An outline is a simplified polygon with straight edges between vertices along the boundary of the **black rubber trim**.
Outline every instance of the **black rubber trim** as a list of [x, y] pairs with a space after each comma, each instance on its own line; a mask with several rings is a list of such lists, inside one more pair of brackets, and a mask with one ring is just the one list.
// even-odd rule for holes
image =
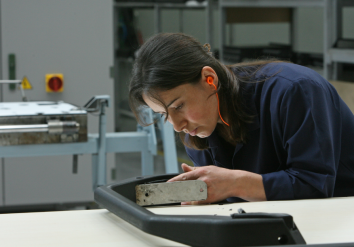
[[116, 184], [98, 187], [95, 191], [95, 201], [100, 205], [141, 230], [147, 233], [192, 246], [244, 246], [283, 245], [306, 244], [301, 234], [294, 223], [292, 216], [285, 214], [252, 213], [234, 214], [231, 216], [223, 216], [201, 215], [197, 216], [185, 215], [157, 215], [136, 204], [135, 189], [136, 185], [169, 179], [178, 174], [163, 175], [146, 177], [138, 177], [126, 180]]

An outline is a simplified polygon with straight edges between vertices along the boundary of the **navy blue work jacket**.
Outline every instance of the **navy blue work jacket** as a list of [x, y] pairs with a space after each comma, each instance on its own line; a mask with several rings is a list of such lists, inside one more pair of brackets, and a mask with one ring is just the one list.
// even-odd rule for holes
[[[288, 63], [271, 63], [258, 73], [258, 77], [269, 78], [264, 82], [242, 84], [241, 94], [251, 112], [255, 117], [253, 123], [249, 124], [246, 143], [233, 146], [220, 137], [215, 131], [208, 137], [209, 149], [205, 150], [197, 150], [186, 148], [188, 154], [195, 166], [215, 165], [223, 168], [244, 170], [262, 175], [267, 200], [284, 200], [314, 198], [322, 198], [336, 196], [354, 196], [354, 115], [339, 96], [334, 87], [327, 81], [314, 71], [308, 68]], [[238, 198], [228, 198], [229, 202], [242, 201]]]

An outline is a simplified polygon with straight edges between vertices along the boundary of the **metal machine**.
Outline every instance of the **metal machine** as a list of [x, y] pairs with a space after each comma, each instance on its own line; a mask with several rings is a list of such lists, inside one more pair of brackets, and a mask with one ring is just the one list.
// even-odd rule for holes
[[41, 101], [39, 102], [12, 102], [0, 103], [0, 145], [5, 146], [11, 145], [32, 144], [60, 143], [77, 142], [87, 142], [87, 111], [79, 108], [79, 107], [63, 102], [57, 102]]
[[[0, 80], [0, 84], [18, 84], [21, 91], [23, 102], [0, 102], [0, 146], [28, 144], [64, 143], [71, 142], [83, 142], [87, 141], [87, 112], [84, 108], [80, 107], [60, 101], [58, 102], [46, 101], [28, 102], [23, 88], [21, 84], [22, 80]], [[98, 96], [104, 98], [108, 101], [110, 96]], [[96, 101], [91, 99], [89, 105], [93, 100], [96, 104]], [[91, 112], [91, 108], [87, 107]]]
[[[141, 152], [142, 175], [149, 175], [154, 174], [153, 157], [157, 152], [157, 145], [155, 127], [152, 125], [145, 127], [139, 127], [137, 132], [128, 132], [106, 133], [106, 123], [105, 108], [109, 106], [110, 98], [108, 95], [93, 96], [84, 107], [79, 107], [62, 102], [18, 102], [0, 103], [0, 145], [2, 146], [0, 150], [0, 157], [6, 158], [13, 157], [31, 157], [40, 156], [73, 155], [72, 163], [73, 167], [72, 171], [75, 175], [78, 170], [78, 154], [92, 154], [92, 188], [107, 184], [107, 174], [106, 153]], [[165, 149], [165, 164], [167, 173], [178, 172], [176, 149], [171, 139], [165, 139], [174, 134], [170, 124], [160, 124], [160, 129]], [[87, 113], [93, 113], [99, 116], [99, 134], [87, 134]], [[153, 115], [151, 109], [147, 109], [142, 114], [147, 122], [153, 122]], [[62, 183], [66, 183], [65, 179]]]

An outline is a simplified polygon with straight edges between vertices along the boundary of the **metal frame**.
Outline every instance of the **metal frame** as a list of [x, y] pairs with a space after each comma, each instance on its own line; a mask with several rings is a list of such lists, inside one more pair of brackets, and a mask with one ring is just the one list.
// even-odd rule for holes
[[77, 143], [55, 144], [47, 144], [7, 146], [2, 146], [0, 149], [0, 157], [4, 158], [15, 157], [31, 157], [42, 156], [63, 155], [92, 154], [93, 176], [93, 188], [106, 184], [106, 168], [105, 157], [106, 153], [117, 153], [138, 152], [142, 152], [144, 158], [142, 158], [142, 175], [151, 175], [151, 169], [146, 169], [146, 167], [153, 167], [152, 160], [153, 155], [149, 149], [149, 139], [151, 139], [151, 135], [144, 131], [141, 132], [133, 132], [111, 133], [104, 134], [104, 138], [100, 138], [100, 134], [88, 134], [88, 142]]
[[[106, 121], [105, 108], [109, 106], [109, 96], [95, 96], [101, 103], [98, 104], [99, 118], [99, 134], [88, 134], [88, 141], [86, 142], [51, 144], [19, 145], [5, 146], [0, 147], [0, 158], [17, 157], [32, 157], [41, 156], [64, 155], [92, 154], [92, 173], [93, 189], [99, 186], [106, 184], [106, 153], [117, 153], [138, 152], [142, 152], [142, 175], [151, 175], [154, 173], [153, 160], [153, 155], [156, 155], [157, 144], [155, 130], [153, 125], [140, 129], [136, 132], [106, 133]], [[176, 154], [169, 153], [166, 165], [166, 173], [178, 172], [177, 158]], [[153, 122], [152, 111], [148, 109], [146, 117], [148, 122]], [[162, 127], [165, 131], [166, 127]]]
[[206, 0], [206, 5], [188, 5], [181, 3], [182, 4], [168, 3], [115, 3], [115, 7], [132, 7], [136, 8], [137, 7], [154, 8], [155, 31], [155, 33], [161, 33], [161, 9], [180, 9], [180, 21], [179, 25], [180, 29], [180, 32], [183, 32], [183, 9], [206, 9], [206, 35], [207, 35], [206, 39], [209, 44], [214, 47], [212, 43], [213, 35], [213, 28], [212, 24], [213, 16], [213, 7], [212, 9], [213, 4], [212, 0]]
[[[207, 0], [207, 5], [198, 5], [192, 6], [182, 3], [178, 3], [134, 2], [113, 2], [113, 17], [114, 23], [113, 27], [114, 37], [114, 51], [116, 51], [119, 47], [117, 31], [117, 25], [119, 18], [119, 8], [153, 8], [154, 12], [154, 25], [155, 33], [161, 32], [161, 13], [162, 9], [180, 9], [180, 21], [179, 25], [182, 32], [183, 30], [183, 25], [182, 20], [183, 14], [183, 10], [190, 9], [206, 9], [206, 25], [207, 35], [206, 39], [211, 46], [214, 47], [212, 43], [213, 35], [213, 27], [212, 23], [213, 17], [213, 7], [214, 5], [213, 0]], [[152, 115], [151, 117], [156, 120], [157, 119], [158, 130], [163, 142], [164, 156], [166, 173], [175, 173], [179, 171], [178, 168], [176, 147], [175, 140], [175, 134], [172, 125], [168, 123], [164, 124], [163, 120], [157, 115]], [[143, 155], [145, 154], [143, 152], [142, 158], [146, 164], [142, 167], [143, 171], [143, 175], [153, 174], [152, 157]], [[129, 61], [130, 60], [117, 58], [115, 56], [114, 61], [114, 74], [115, 86], [119, 86], [119, 79], [120, 63]], [[134, 117], [132, 113], [116, 108], [119, 115], [125, 115], [130, 117]], [[115, 106], [118, 107], [121, 99], [120, 95], [115, 95]], [[156, 130], [151, 130], [144, 129], [149, 133]], [[116, 92], [122, 90], [115, 90]]]
[[[223, 46], [226, 42], [226, 33], [225, 29], [226, 17], [226, 13], [225, 8], [232, 7], [263, 7], [267, 8], [276, 7], [288, 8], [303, 7], [325, 7], [325, 0], [219, 0], [220, 20], [220, 31], [219, 40], [220, 60], [224, 62], [223, 55]], [[290, 36], [291, 34], [291, 43], [296, 46], [294, 39], [296, 31], [296, 26], [291, 25]], [[293, 19], [297, 18], [296, 13]]]
[[354, 1], [346, 0], [326, 0], [327, 3], [326, 8], [324, 11], [324, 24], [325, 38], [324, 47], [325, 65], [324, 63], [325, 72], [324, 74], [327, 79], [337, 80], [338, 73], [340, 73], [340, 63], [354, 63], [354, 49], [348, 49], [332, 48], [338, 38], [343, 38], [342, 25], [343, 7], [354, 6]]
[[[329, 80], [332, 79], [337, 79], [338, 69], [338, 62], [354, 63], [354, 49], [339, 49], [333, 48], [335, 41], [342, 36], [342, 8], [346, 6], [354, 6], [354, 1], [350, 0], [219, 0], [220, 18], [220, 60], [223, 61], [223, 46], [226, 42], [225, 37], [225, 29], [226, 17], [225, 8], [230, 7], [282, 7], [286, 8], [307, 7], [322, 7], [324, 15], [323, 14], [324, 36], [323, 38], [324, 48], [323, 52], [324, 56], [324, 77]], [[294, 33], [296, 33], [296, 27], [292, 27], [291, 34], [292, 32], [292, 45], [296, 46], [296, 42], [294, 45]]]
[[[187, 5], [183, 3], [174, 3], [134, 2], [113, 2], [113, 17], [114, 23], [113, 27], [114, 37], [114, 51], [116, 51], [119, 47], [117, 31], [117, 25], [119, 18], [118, 12], [119, 8], [150, 8], [154, 9], [154, 33], [161, 33], [161, 13], [162, 9], [180, 9], [180, 17], [183, 17], [183, 10], [190, 9], [206, 9], [206, 25], [207, 35], [206, 39], [209, 44], [213, 47], [213, 27], [212, 23], [213, 17], [213, 5], [218, 6], [213, 3], [213, 0], [206, 0], [208, 4], [204, 5], [201, 4], [193, 6]], [[120, 68], [119, 64], [124, 61], [125, 62], [130, 60], [117, 58], [115, 56], [114, 61], [114, 74], [115, 86], [119, 85], [119, 72]], [[119, 115], [125, 115], [129, 116], [131, 115], [123, 110], [116, 108]], [[117, 108], [121, 99], [118, 95], [115, 96], [116, 106]], [[179, 25], [181, 30], [179, 31], [183, 31], [183, 23], [180, 21]]]
[[166, 173], [177, 173], [179, 172], [178, 168], [177, 157], [176, 145], [174, 139], [175, 141], [175, 133], [173, 127], [170, 123], [165, 123], [163, 118], [159, 117], [158, 128], [160, 131], [161, 136], [163, 141], [164, 159], [165, 163], [165, 169]]

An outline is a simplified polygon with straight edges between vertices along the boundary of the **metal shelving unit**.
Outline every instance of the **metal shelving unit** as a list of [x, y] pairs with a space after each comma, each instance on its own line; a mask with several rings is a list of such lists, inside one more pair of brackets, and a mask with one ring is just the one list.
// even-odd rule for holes
[[325, 75], [327, 79], [337, 80], [337, 76], [339, 72], [339, 63], [354, 63], [354, 49], [333, 48], [335, 43], [338, 39], [343, 38], [343, 17], [343, 7], [354, 7], [354, 1], [350, 0], [326, 0], [326, 11], [327, 18], [324, 19], [324, 22], [328, 22], [325, 25], [325, 36], [327, 47], [326, 45], [324, 53], [325, 57], [325, 65], [324, 63], [325, 71]]
[[[324, 56], [324, 77], [329, 80], [333, 80], [337, 79], [338, 69], [338, 62], [354, 63], [354, 49], [347, 49], [333, 48], [334, 45], [338, 38], [342, 38], [342, 13], [343, 7], [354, 6], [354, 1], [350, 0], [219, 0], [220, 20], [220, 58], [223, 62], [223, 44], [225, 44], [225, 36], [226, 8], [233, 7], [262, 7], [266, 8], [275, 7], [286, 8], [309, 7], [319, 7], [323, 8], [323, 17], [324, 35], [323, 40], [324, 48], [323, 52]], [[295, 40], [296, 27], [294, 24], [291, 29], [291, 42], [294, 46]], [[292, 16], [295, 23], [296, 14]]]
[[[205, 25], [206, 31], [206, 42], [212, 45], [213, 30], [212, 29], [213, 7], [217, 7], [213, 0], [205, 0], [205, 2], [193, 5], [186, 3], [175, 3], [141, 2], [119, 2], [113, 1], [113, 32], [114, 53], [119, 49], [118, 25], [119, 21], [119, 10], [123, 8], [146, 9], [153, 9], [154, 13], [154, 33], [161, 33], [161, 13], [163, 9], [179, 9], [179, 17], [180, 20], [179, 25], [180, 32], [183, 32], [183, 10], [191, 10], [198, 9], [205, 10], [206, 14], [206, 21]], [[125, 91], [123, 87], [127, 85], [127, 81], [122, 80], [123, 76], [130, 77], [126, 74], [128, 69], [134, 61], [133, 58], [129, 58], [117, 57], [115, 54], [114, 59], [114, 74], [113, 72], [115, 91], [115, 114], [116, 130], [120, 131], [121, 122], [120, 120], [123, 115], [134, 119], [132, 112], [126, 109], [121, 109], [120, 105], [123, 99]], [[166, 123], [165, 125], [161, 117], [157, 124], [159, 129], [158, 133], [162, 140], [165, 157], [165, 165], [167, 173], [174, 173], [178, 172], [177, 156], [176, 152], [175, 135], [172, 124]]]
[[[183, 19], [183, 10], [192, 9], [206, 9], [206, 17], [207, 19], [206, 24], [207, 36], [206, 40], [211, 44], [212, 38], [212, 14], [213, 0], [205, 0], [204, 2], [195, 5], [191, 5], [186, 3], [173, 3], [141, 2], [129, 2], [131, 3], [123, 2], [114, 2], [114, 20], [116, 25], [118, 18], [118, 8], [147, 8], [154, 9], [155, 33], [161, 32], [161, 9], [177, 9], [181, 10], [180, 15], [181, 19]], [[182, 29], [182, 24], [180, 21], [180, 29]], [[117, 37], [115, 37], [115, 41], [117, 41]], [[117, 44], [117, 42], [114, 43]]]
[[[206, 23], [204, 24], [206, 29], [206, 42], [210, 44], [212, 48], [214, 47], [212, 43], [213, 35], [212, 21], [213, 19], [213, 8], [218, 6], [214, 0], [205, 0], [204, 2], [193, 5], [186, 3], [180, 3], [136, 2], [119, 2], [113, 1], [113, 5], [114, 29], [114, 51], [117, 51], [119, 48], [119, 39], [117, 31], [117, 27], [119, 18], [119, 9], [123, 8], [146, 9], [153, 9], [154, 13], [154, 33], [160, 33], [162, 29], [161, 28], [161, 13], [163, 9], [179, 9], [179, 28], [180, 32], [183, 32], [183, 10], [191, 10], [198, 9], [205, 10], [206, 14]], [[123, 66], [128, 66], [132, 61], [132, 59], [119, 58], [115, 56], [114, 61], [114, 84], [116, 88], [115, 92], [120, 95], [115, 95], [116, 119], [116, 129], [120, 130], [120, 116], [125, 115], [123, 116], [133, 117], [132, 113], [124, 109], [119, 109], [119, 106], [123, 98], [121, 94], [122, 90], [121, 89], [123, 85], [127, 85], [127, 83], [120, 80], [120, 75], [125, 73]]]

